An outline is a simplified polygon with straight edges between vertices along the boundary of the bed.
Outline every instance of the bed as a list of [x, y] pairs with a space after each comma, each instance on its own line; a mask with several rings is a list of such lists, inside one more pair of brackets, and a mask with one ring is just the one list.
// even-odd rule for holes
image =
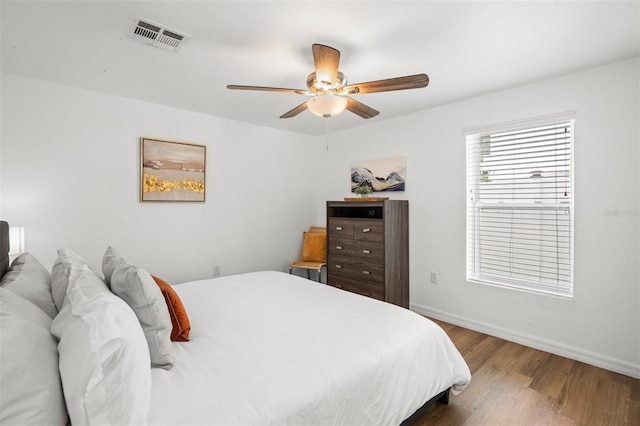
[[[434, 401], [448, 402], [449, 392], [460, 393], [472, 379], [467, 365], [445, 332], [433, 322], [409, 310], [281, 272], [263, 271], [184, 283], [164, 288], [163, 281], [127, 261], [109, 246], [103, 259], [102, 273], [96, 272], [76, 253], [62, 248], [50, 273], [31, 254], [23, 254], [12, 263], [0, 281], [1, 424], [71, 424], [230, 425], [284, 424], [307, 425], [328, 424], [335, 425], [408, 424]], [[182, 317], [177, 316], [165, 290], [179, 306]], [[7, 238], [2, 224], [0, 239]]]

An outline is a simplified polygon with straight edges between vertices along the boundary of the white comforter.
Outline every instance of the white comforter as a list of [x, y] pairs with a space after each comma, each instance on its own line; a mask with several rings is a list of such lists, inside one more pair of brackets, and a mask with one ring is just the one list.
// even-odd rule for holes
[[451, 386], [460, 391], [470, 382], [470, 372], [462, 357], [443, 330], [432, 322], [408, 310], [280, 272], [257, 272], [214, 279], [184, 283], [174, 287], [185, 305], [192, 326], [190, 342], [174, 343], [175, 365], [171, 370], [153, 369], [151, 403], [148, 421], [152, 425], [241, 424], [352, 425], [399, 424], [432, 397]]

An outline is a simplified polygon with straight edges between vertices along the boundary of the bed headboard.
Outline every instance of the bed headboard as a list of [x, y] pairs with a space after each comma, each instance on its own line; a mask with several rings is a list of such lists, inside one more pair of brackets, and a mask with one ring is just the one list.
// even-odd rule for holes
[[2, 278], [9, 267], [9, 253], [10, 249], [9, 238], [9, 224], [5, 221], [0, 221], [0, 278]]

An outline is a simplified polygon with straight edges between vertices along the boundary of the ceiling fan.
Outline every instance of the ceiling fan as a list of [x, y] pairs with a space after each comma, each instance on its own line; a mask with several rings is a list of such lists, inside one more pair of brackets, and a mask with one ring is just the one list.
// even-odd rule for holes
[[312, 48], [315, 70], [307, 78], [307, 90], [270, 87], [234, 85], [228, 85], [227, 89], [281, 92], [311, 96], [308, 100], [282, 115], [280, 118], [291, 118], [308, 109], [314, 114], [327, 118], [337, 115], [346, 109], [367, 120], [378, 115], [378, 111], [350, 97], [351, 95], [410, 89], [426, 87], [429, 83], [429, 77], [425, 74], [419, 74], [354, 84], [347, 84], [346, 76], [339, 70], [340, 52], [336, 49], [320, 44], [313, 44]]

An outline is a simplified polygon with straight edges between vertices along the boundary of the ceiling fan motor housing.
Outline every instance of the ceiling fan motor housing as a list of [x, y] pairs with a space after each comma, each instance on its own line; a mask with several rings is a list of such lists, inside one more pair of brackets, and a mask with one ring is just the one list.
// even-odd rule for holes
[[321, 94], [330, 92], [339, 93], [341, 92], [344, 86], [346, 86], [347, 82], [346, 76], [341, 72], [337, 72], [337, 77], [334, 83], [323, 81], [318, 81], [316, 73], [313, 72], [308, 75], [307, 80], [307, 86], [311, 92]]

